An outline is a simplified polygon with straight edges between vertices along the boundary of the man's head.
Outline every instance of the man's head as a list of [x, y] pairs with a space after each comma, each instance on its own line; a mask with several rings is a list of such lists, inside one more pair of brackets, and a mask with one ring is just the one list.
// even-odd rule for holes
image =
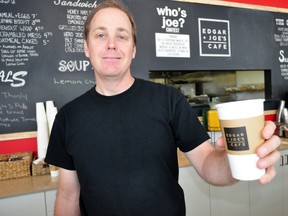
[[96, 9], [92, 11], [87, 20], [85, 30], [85, 34], [84, 49], [86, 57], [89, 58], [95, 72], [96, 80], [112, 78], [115, 80], [131, 78], [130, 66], [136, 54], [136, 41], [135, 24], [132, 17], [124, 5], [118, 1], [112, 0], [107, 0], [100, 4]]
[[127, 7], [119, 0], [103, 0], [96, 8], [91, 11], [86, 20], [84, 28], [84, 32], [85, 40], [88, 40], [89, 36], [89, 33], [91, 29], [91, 22], [96, 13], [100, 11], [101, 9], [110, 8], [115, 8], [120, 10], [126, 14], [130, 21], [132, 28], [132, 32], [134, 44], [136, 47], [137, 41], [136, 24], [134, 20], [133, 16]]

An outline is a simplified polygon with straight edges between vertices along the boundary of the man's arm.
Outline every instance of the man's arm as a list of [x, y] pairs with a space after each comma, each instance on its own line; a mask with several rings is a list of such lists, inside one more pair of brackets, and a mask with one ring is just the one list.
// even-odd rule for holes
[[186, 153], [186, 155], [197, 172], [204, 180], [210, 184], [219, 186], [230, 185], [237, 182], [232, 176], [231, 173], [227, 155], [224, 149], [216, 149], [208, 140], [200, 145], [196, 148]]
[[79, 199], [80, 191], [80, 187], [76, 171], [72, 171], [61, 168], [60, 167], [59, 174], [58, 189], [56, 198], [55, 207], [55, 216], [80, 216]]
[[[211, 184], [220, 186], [229, 185], [237, 182], [238, 180], [234, 179], [231, 174], [228, 158], [226, 153], [224, 149], [223, 139], [219, 139], [216, 144], [216, 149], [208, 140], [196, 148], [186, 153], [187, 156], [198, 173], [204, 180]], [[262, 145], [257, 148], [257, 154], [260, 158], [257, 165], [261, 169], [266, 169], [266, 174], [262, 176], [259, 180], [260, 184], [265, 184], [270, 182], [276, 174], [275, 170], [273, 166], [279, 159], [280, 155], [277, 149], [280, 145], [280, 141], [279, 137], [273, 135], [275, 129], [275, 125], [271, 122], [266, 122], [265, 126], [262, 132], [262, 136], [266, 141]]]

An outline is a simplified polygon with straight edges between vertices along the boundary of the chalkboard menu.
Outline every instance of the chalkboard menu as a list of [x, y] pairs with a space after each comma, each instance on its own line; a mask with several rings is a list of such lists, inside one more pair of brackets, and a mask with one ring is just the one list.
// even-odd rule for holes
[[54, 101], [56, 106], [60, 107], [65, 103], [91, 88], [95, 83], [93, 71], [89, 62], [83, 53], [83, 26], [89, 11], [96, 6], [97, 1], [81, 1], [43, 0], [1, 0], [0, 5], [0, 116], [0, 134], [4, 133], [17, 132], [36, 130], [36, 121], [35, 116], [36, 102], [44, 102], [50, 100]]

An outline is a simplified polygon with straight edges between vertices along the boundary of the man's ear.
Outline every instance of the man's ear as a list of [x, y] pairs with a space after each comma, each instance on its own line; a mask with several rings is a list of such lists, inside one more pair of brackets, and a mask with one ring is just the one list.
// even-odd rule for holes
[[134, 46], [133, 51], [133, 60], [135, 58], [136, 54], [136, 46]]
[[84, 40], [84, 49], [85, 55], [88, 59], [89, 58], [89, 54], [88, 41], [86, 40]]

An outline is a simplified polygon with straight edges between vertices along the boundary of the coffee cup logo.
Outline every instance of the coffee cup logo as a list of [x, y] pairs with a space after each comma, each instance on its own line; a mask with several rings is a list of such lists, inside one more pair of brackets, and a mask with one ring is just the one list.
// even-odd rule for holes
[[233, 151], [245, 151], [249, 150], [249, 145], [247, 136], [246, 127], [235, 127], [233, 128], [224, 128], [225, 137], [226, 139], [227, 149]]
[[220, 118], [220, 123], [223, 136], [226, 144], [227, 152], [229, 154], [241, 155], [248, 154], [254, 154], [258, 146], [264, 142], [264, 140], [261, 135], [261, 132], [264, 126], [264, 119], [263, 115], [253, 117], [234, 120], [221, 120]]

